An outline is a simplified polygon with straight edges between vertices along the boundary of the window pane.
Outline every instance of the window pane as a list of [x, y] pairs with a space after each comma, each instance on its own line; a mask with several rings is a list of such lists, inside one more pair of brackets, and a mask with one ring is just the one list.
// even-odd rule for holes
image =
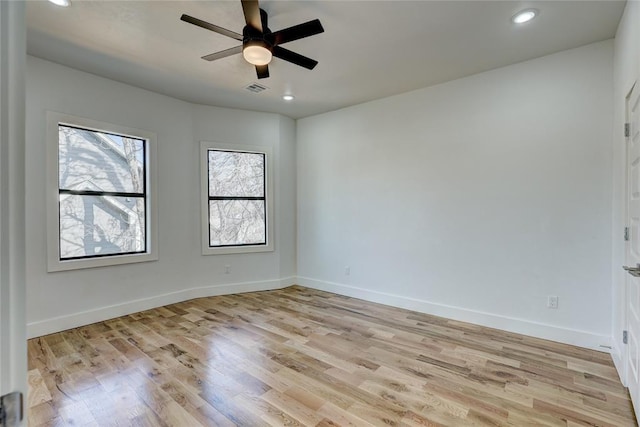
[[264, 200], [210, 200], [209, 205], [210, 246], [236, 245], [259, 244], [266, 244], [265, 211], [265, 204]]
[[140, 197], [127, 197], [60, 195], [60, 259], [66, 259], [79, 257], [137, 252], [145, 252], [145, 212], [144, 199]]
[[264, 197], [264, 188], [265, 158], [264, 154], [256, 153], [249, 153], [209, 150], [208, 157], [209, 196], [228, 197]]
[[144, 140], [124, 137], [115, 135], [59, 125], [59, 188], [70, 190], [84, 190], [114, 192], [144, 193]]

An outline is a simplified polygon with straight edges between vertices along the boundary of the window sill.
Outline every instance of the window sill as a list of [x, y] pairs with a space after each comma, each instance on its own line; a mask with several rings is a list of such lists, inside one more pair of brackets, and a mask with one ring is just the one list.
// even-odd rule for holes
[[206, 256], [211, 255], [237, 254], [244, 253], [249, 253], [270, 252], [274, 251], [273, 243], [266, 245], [259, 245], [253, 246], [249, 245], [245, 246], [212, 247], [206, 246], [202, 248], [202, 255]]
[[54, 272], [93, 268], [112, 266], [136, 263], [156, 261], [158, 260], [157, 254], [149, 253], [145, 253], [141, 254], [117, 255], [94, 258], [76, 259], [62, 261], [55, 259], [48, 261], [48, 272]]

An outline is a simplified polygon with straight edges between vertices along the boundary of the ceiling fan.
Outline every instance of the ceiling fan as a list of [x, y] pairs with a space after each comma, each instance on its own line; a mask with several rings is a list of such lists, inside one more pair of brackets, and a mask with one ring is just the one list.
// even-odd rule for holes
[[317, 34], [324, 32], [322, 25], [318, 19], [310, 21], [274, 32], [268, 28], [268, 14], [259, 7], [258, 0], [241, 0], [246, 23], [242, 34], [237, 33], [188, 15], [184, 14], [179, 18], [183, 21], [226, 36], [242, 42], [242, 45], [203, 56], [204, 60], [211, 61], [227, 57], [235, 54], [242, 53], [245, 59], [255, 66], [258, 79], [269, 77], [269, 70], [268, 66], [273, 56], [311, 70], [317, 65], [317, 61], [284, 48], [280, 45]]

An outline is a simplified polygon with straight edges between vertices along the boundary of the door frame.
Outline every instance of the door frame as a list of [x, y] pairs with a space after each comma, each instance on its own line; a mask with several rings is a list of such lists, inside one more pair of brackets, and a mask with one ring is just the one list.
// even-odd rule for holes
[[[628, 163], [629, 155], [629, 150], [628, 139], [623, 133], [624, 155], [624, 197], [623, 202], [624, 222], [624, 226], [628, 229], [630, 221], [629, 220], [628, 204], [629, 194], [629, 167]], [[623, 309], [623, 326], [624, 330], [628, 330], [628, 318], [627, 299], [629, 283], [628, 273], [624, 272], [624, 277], [622, 301]], [[629, 350], [626, 344], [622, 349], [622, 370], [619, 374], [625, 386], [628, 386], [628, 368]], [[629, 101], [631, 93], [635, 85], [635, 82], [627, 92], [624, 99], [624, 123], [628, 123], [629, 115]], [[624, 254], [623, 265], [627, 265], [629, 257], [629, 242], [624, 240]]]
[[[629, 212], [629, 194], [630, 188], [629, 183], [630, 179], [629, 160], [629, 137], [625, 136], [623, 131], [624, 151], [625, 155], [624, 159], [625, 165], [624, 213], [625, 217], [624, 223], [625, 227], [630, 227]], [[623, 295], [622, 298], [623, 304], [624, 330], [629, 331], [629, 313], [627, 301], [628, 300], [630, 279], [629, 274], [625, 272], [624, 277]], [[622, 370], [619, 374], [622, 380], [624, 386], [628, 387], [629, 383], [629, 360], [630, 354], [629, 345], [625, 344], [622, 350]], [[624, 123], [630, 123], [630, 112], [629, 110], [631, 95], [639, 80], [635, 80], [631, 85], [624, 98], [625, 105], [624, 110]], [[629, 257], [630, 245], [629, 241], [624, 241], [624, 265], [629, 265]]]
[[26, 402], [27, 380], [26, 326], [25, 237], [25, 92], [26, 46], [25, 2], [20, 1], [0, 1], [0, 396], [15, 391], [22, 392]]

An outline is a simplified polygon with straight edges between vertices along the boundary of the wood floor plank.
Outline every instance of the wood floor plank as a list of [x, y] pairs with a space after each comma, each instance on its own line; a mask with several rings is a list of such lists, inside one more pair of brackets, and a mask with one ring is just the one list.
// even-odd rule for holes
[[29, 340], [28, 345], [29, 365], [28, 426], [261, 426], [265, 425], [310, 426], [579, 426], [637, 426], [627, 390], [622, 386], [608, 354], [373, 303], [330, 293], [295, 286], [280, 290], [195, 299]]
[[275, 390], [270, 390], [262, 396], [262, 399], [286, 413], [302, 425], [310, 425], [314, 426], [321, 422], [324, 418], [317, 413], [316, 409], [309, 408], [299, 401]]
[[30, 408], [39, 404], [51, 401], [52, 399], [51, 393], [48, 390], [39, 370], [37, 369], [33, 369], [27, 372], [27, 379], [29, 387], [28, 399], [27, 403], [27, 407]]

